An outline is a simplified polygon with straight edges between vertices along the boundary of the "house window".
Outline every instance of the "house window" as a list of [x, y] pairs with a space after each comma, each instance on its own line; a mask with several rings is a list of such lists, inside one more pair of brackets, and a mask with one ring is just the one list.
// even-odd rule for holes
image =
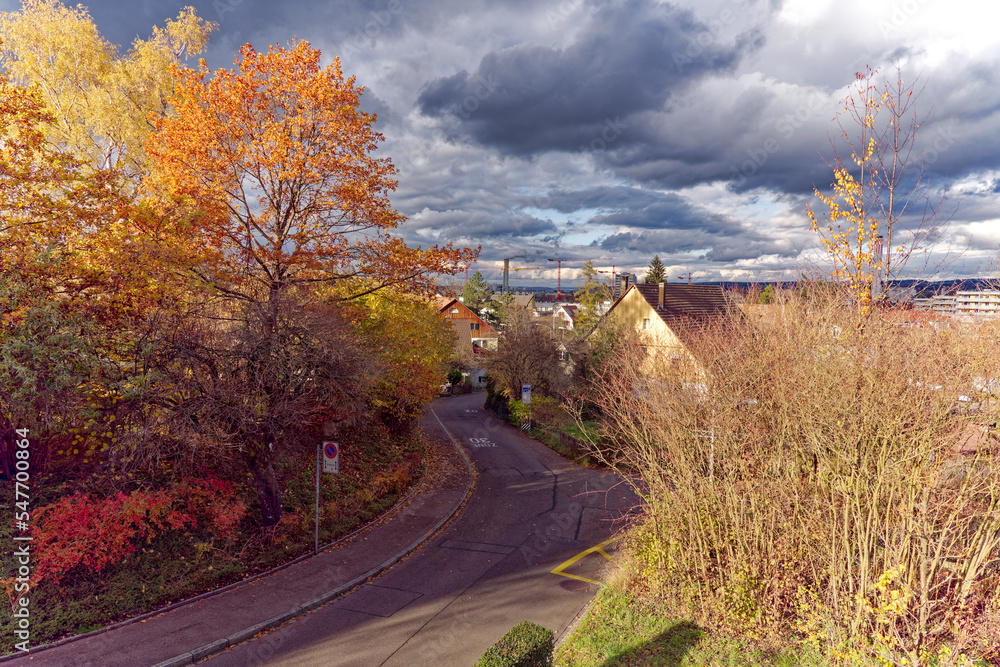
[[647, 331], [650, 327], [650, 319], [648, 318], [644, 318], [642, 322], [642, 329]]
[[451, 314], [457, 314], [459, 313], [459, 309], [455, 308], [452, 308], [450, 311]]
[[479, 328], [479, 323], [475, 322], [471, 322], [470, 325], [471, 330], [475, 330], [478, 331], [480, 327]]

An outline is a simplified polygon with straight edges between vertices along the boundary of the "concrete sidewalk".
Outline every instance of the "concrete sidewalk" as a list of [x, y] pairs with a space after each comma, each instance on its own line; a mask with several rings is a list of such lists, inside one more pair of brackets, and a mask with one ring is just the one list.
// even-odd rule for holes
[[434, 413], [429, 411], [421, 424], [433, 451], [431, 466], [410, 496], [380, 519], [323, 550], [319, 554], [257, 577], [91, 634], [1, 659], [3, 665], [116, 665], [134, 667], [188, 665], [318, 607], [361, 584], [422, 546], [458, 513], [472, 492], [473, 473], [468, 457], [448, 435]]

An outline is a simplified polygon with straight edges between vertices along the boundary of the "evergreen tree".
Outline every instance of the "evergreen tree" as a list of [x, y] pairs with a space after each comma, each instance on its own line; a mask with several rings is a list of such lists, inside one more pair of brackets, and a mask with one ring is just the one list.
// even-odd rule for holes
[[592, 261], [588, 261], [582, 269], [584, 284], [575, 292], [575, 298], [580, 305], [577, 317], [576, 330], [581, 334], [587, 334], [601, 318], [601, 303], [609, 298], [608, 288], [600, 280]]
[[490, 289], [488, 283], [478, 270], [466, 283], [462, 290], [463, 304], [479, 315], [490, 294]]
[[505, 325], [506, 321], [510, 318], [515, 302], [514, 297], [511, 293], [507, 292], [487, 297], [479, 316], [502, 329]]
[[651, 262], [644, 280], [645, 284], [658, 284], [666, 281], [666, 270], [657, 254]]

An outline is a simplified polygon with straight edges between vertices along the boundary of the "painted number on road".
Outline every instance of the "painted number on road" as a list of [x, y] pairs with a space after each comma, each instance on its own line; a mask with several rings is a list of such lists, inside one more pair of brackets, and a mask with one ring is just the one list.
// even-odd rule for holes
[[492, 447], [496, 447], [496, 444], [487, 438], [469, 438], [471, 445], [475, 448]]

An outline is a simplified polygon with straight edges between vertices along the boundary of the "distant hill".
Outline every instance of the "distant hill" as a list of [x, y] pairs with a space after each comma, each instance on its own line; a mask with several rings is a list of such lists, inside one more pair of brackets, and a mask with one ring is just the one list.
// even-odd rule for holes
[[[986, 278], [968, 278], [937, 281], [930, 281], [914, 279], [908, 279], [893, 281], [890, 287], [895, 290], [912, 291], [915, 296], [928, 296], [936, 294], [950, 294], [959, 291], [974, 291], [994, 289], [1000, 289], [1000, 279]], [[708, 281], [700, 284], [719, 285], [726, 289], [735, 289], [741, 291], [747, 291], [751, 289], [762, 290], [769, 285], [785, 288], [794, 287], [797, 281], [758, 282]]]
[[[912, 292], [914, 296], [929, 296], [935, 294], [948, 294], [960, 291], [974, 291], [990, 289], [1000, 289], [1000, 278], [968, 278], [937, 281], [929, 281], [916, 279], [894, 280], [891, 287], [907, 292]], [[760, 282], [738, 281], [693, 281], [692, 284], [711, 285], [718, 285], [728, 290], [750, 291], [751, 289], [760, 291], [769, 285], [785, 288], [795, 287], [796, 281], [764, 281]], [[510, 291], [516, 294], [532, 294], [543, 301], [547, 295], [553, 299], [557, 290], [555, 286], [511, 286]], [[569, 286], [562, 289], [564, 299], [573, 294], [579, 287]], [[502, 288], [500, 284], [490, 284], [495, 293], [500, 293]], [[668, 281], [674, 283], [679, 283], [685, 281]]]

